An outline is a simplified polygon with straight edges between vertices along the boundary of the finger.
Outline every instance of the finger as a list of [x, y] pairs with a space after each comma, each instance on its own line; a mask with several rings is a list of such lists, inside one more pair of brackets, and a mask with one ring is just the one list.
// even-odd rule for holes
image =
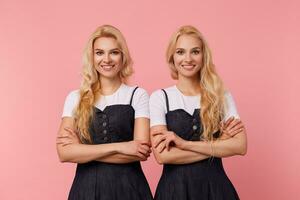
[[143, 154], [145, 155], [149, 152], [147, 150], [140, 148], [139, 147], [138, 152]]
[[69, 142], [62, 144], [62, 146], [66, 146], [72, 144], [72, 142]]
[[166, 140], [166, 148], [168, 152], [170, 149], [170, 144], [171, 140]]
[[238, 124], [232, 128], [229, 132], [230, 136], [232, 133], [233, 132], [240, 129], [244, 128], [244, 125], [241, 123]]
[[157, 151], [160, 153], [164, 150], [166, 146], [165, 143], [166, 142], [164, 142], [160, 143], [161, 144], [157, 147]]
[[63, 145], [64, 146], [68, 144], [71, 144], [72, 142], [72, 141], [65, 139], [59, 139], [61, 140], [57, 140], [56, 143], [59, 144]]
[[167, 136], [163, 136], [159, 138], [154, 142], [154, 147], [156, 148], [159, 144], [165, 140]]
[[58, 136], [56, 137], [60, 139], [65, 138], [70, 138], [70, 135], [60, 135], [62, 136]]
[[227, 127], [226, 129], [229, 130], [231, 129], [238, 124], [241, 123], [239, 119], [236, 119], [230, 123]]
[[137, 156], [143, 160], [147, 160], [147, 157], [144, 155], [140, 153], [137, 153]]
[[224, 125], [225, 130], [228, 126], [235, 118], [233, 116], [228, 119], [226, 121]]
[[56, 141], [57, 144], [62, 144], [66, 142], [68, 140], [64, 138], [57, 138]]
[[161, 130], [160, 132], [163, 134], [168, 134], [169, 131], [167, 130]]
[[152, 137], [153, 136], [161, 135], [163, 133], [159, 130], [155, 131], [153, 131], [152, 133]]
[[71, 129], [70, 129], [66, 127], [66, 128], [63, 129], [65, 130], [67, 134], [73, 134]]
[[235, 131], [231, 134], [231, 137], [233, 137], [239, 133], [243, 132], [244, 130], [244, 128], [240, 128], [242, 129], [239, 129]]
[[150, 148], [150, 147], [146, 145], [142, 145], [139, 147], [143, 149], [148, 152], [149, 152]]
[[77, 133], [72, 129], [68, 127], [63, 128], [71, 134], [75, 136], [77, 136]]
[[143, 141], [139, 144], [146, 145], [149, 147], [151, 147], [151, 143], [146, 141]]

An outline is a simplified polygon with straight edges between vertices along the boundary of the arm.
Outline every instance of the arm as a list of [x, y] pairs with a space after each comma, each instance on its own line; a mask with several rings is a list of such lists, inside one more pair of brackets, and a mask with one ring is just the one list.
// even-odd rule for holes
[[227, 157], [237, 155], [245, 155], [247, 151], [247, 144], [246, 133], [244, 129], [243, 131], [237, 134], [231, 138], [224, 140], [217, 140], [212, 142], [196, 141], [188, 141], [183, 145], [183, 149], [208, 155], [214, 154], [213, 155], [213, 156], [218, 157]]
[[[77, 136], [74, 136], [75, 134], [65, 129], [68, 127], [74, 131], [74, 119], [71, 117], [64, 117], [61, 123], [58, 134], [57, 145], [56, 145], [59, 158], [61, 162], [66, 162], [85, 163], [93, 160], [97, 160], [103, 158], [103, 159], [116, 154], [123, 154], [123, 159], [127, 155], [136, 156], [143, 159], [147, 157], [139, 152], [138, 153], [139, 149], [146, 145], [140, 142], [125, 142], [106, 144], [93, 145], [85, 144], [80, 144]], [[124, 163], [124, 160], [119, 161]], [[120, 156], [118, 159], [120, 160]]]
[[[135, 119], [134, 128], [134, 140], [138, 141], [142, 141], [148, 143], [150, 142], [149, 135], [149, 120], [148, 118], [144, 118], [140, 117], [142, 118], [137, 118]], [[141, 159], [141, 158], [137, 156], [127, 155], [119, 153], [118, 153], [98, 159], [96, 160], [99, 161], [111, 163], [128, 163], [136, 161], [144, 161], [147, 159]], [[151, 151], [149, 148], [149, 153], [150, 155]]]
[[221, 127], [222, 135], [218, 140], [214, 141], [188, 141], [184, 140], [175, 134], [174, 132], [161, 130], [154, 134], [162, 136], [156, 141], [155, 146], [160, 145], [164, 148], [169, 149], [171, 145], [178, 147], [179, 149], [191, 151], [198, 153], [219, 157], [227, 157], [235, 155], [245, 155], [247, 150], [247, 145], [246, 134], [244, 126], [242, 122], [238, 119], [231, 118]]
[[[166, 148], [162, 149], [165, 144], [161, 143], [156, 147], [152, 147], [157, 162], [160, 164], [186, 164], [191, 163], [209, 158], [210, 156], [200, 153], [187, 150], [183, 150], [174, 146], [170, 147], [169, 152]], [[166, 131], [167, 129], [165, 125], [158, 125], [151, 128], [151, 143], [154, 144], [159, 138], [157, 137], [162, 137], [159, 135], [155, 135], [154, 137], [154, 133], [158, 131]]]

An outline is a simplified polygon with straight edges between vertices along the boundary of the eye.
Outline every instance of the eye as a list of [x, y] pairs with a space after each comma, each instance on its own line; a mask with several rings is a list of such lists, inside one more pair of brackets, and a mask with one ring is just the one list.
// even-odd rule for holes
[[96, 51], [95, 54], [99, 56], [103, 55], [105, 53], [102, 51]]
[[193, 49], [192, 54], [196, 55], [200, 54], [200, 51], [198, 50], [194, 50]]
[[182, 50], [178, 50], [177, 49], [176, 54], [181, 55], [185, 54], [184, 53], [184, 51]]
[[114, 55], [119, 55], [120, 53], [120, 51], [119, 51], [115, 50], [117, 51], [112, 51], [111, 54]]

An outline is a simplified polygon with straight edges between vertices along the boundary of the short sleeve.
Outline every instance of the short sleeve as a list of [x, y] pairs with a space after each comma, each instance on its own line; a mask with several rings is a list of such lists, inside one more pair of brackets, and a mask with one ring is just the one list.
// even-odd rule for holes
[[79, 91], [77, 90], [70, 92], [66, 98], [65, 101], [63, 111], [62, 117], [72, 117], [74, 116], [73, 113], [79, 101]]
[[161, 90], [157, 90], [151, 94], [149, 102], [150, 118], [150, 127], [152, 127], [158, 125], [166, 125], [166, 103], [165, 97], [162, 91]]
[[238, 113], [237, 110], [234, 100], [231, 94], [229, 93], [231, 92], [226, 92], [225, 94], [225, 98], [227, 105], [227, 106], [224, 119], [225, 120], [230, 119], [228, 118], [232, 117], [239, 119], [240, 118]]
[[139, 88], [135, 91], [133, 98], [132, 105], [135, 111], [135, 119], [137, 118], [146, 117], [144, 118], [149, 118], [149, 96], [145, 89]]

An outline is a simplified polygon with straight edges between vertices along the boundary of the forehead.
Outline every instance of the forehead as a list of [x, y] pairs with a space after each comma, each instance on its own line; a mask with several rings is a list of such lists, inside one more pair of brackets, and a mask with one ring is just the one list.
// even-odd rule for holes
[[109, 37], [99, 37], [101, 38], [97, 38], [94, 43], [94, 49], [98, 49], [107, 50], [118, 48], [118, 44], [116, 40], [116, 39]]
[[176, 43], [176, 48], [181, 48], [188, 49], [197, 47], [201, 48], [202, 47], [202, 43], [200, 39], [193, 35], [181, 35], [178, 39]]

